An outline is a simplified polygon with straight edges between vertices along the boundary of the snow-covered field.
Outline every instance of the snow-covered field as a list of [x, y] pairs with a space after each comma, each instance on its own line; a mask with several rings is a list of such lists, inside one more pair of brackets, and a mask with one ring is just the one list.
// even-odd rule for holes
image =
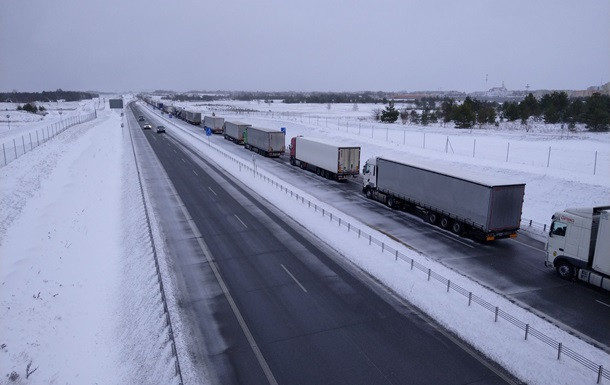
[[[145, 216], [127, 129], [121, 129], [119, 113], [105, 109], [97, 120], [74, 127], [0, 169], [0, 383], [48, 384], [54, 383], [176, 383]], [[289, 137], [300, 134], [327, 137], [362, 146], [362, 162], [370, 156], [379, 155], [455, 163], [477, 172], [488, 172], [527, 183], [523, 216], [545, 224], [553, 211], [565, 207], [607, 204], [610, 193], [610, 134], [562, 133], [560, 128], [535, 126], [527, 133], [518, 126], [458, 131], [452, 128], [372, 124], [369, 110], [383, 106], [359, 105], [357, 112], [352, 105], [297, 105], [220, 102], [198, 108], [258, 125], [287, 127]], [[181, 134], [168, 123], [169, 129], [214, 157], [222, 168], [237, 175], [250, 187], [332, 245], [347, 258], [501, 364], [527, 383], [548, 384], [595, 383], [598, 374], [565, 357], [558, 361], [553, 350], [534, 339], [523, 340], [522, 332], [475, 306], [469, 307], [455, 293], [449, 294], [436, 283], [428, 282], [424, 274], [409, 271], [409, 266], [349, 231], [315, 212], [294, 204], [295, 199], [287, 194], [278, 194], [275, 186], [237, 166], [189, 135]], [[609, 355], [581, 341], [459, 275], [373, 231], [375, 237], [485, 299], [600, 365], [610, 361]], [[367, 226], [291, 186], [286, 186], [363, 229]], [[548, 147], [570, 159], [578, 166], [560, 162], [548, 164]], [[257, 171], [285, 185], [280, 175], [271, 175], [260, 164]], [[598, 153], [597, 170], [593, 175], [593, 160], [584, 155]], [[517, 160], [517, 155], [530, 158], [543, 156], [542, 165], [533, 160]], [[21, 123], [20, 129], [26, 131], [39, 122]], [[8, 131], [6, 123], [0, 123], [0, 134]], [[236, 114], [235, 109], [259, 110]], [[476, 155], [472, 157], [472, 146], [476, 138]], [[510, 160], [505, 161], [508, 141]]]

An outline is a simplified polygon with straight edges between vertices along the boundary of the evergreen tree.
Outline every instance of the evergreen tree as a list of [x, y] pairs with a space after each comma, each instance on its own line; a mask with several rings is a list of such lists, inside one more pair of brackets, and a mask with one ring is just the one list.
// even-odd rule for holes
[[395, 109], [393, 100], [391, 100], [388, 105], [382, 113], [380, 118], [382, 122], [393, 123], [398, 119], [399, 115], [399, 111]]
[[410, 121], [415, 124], [418, 124], [420, 121], [420, 117], [416, 110], [411, 110], [410, 115]]
[[462, 104], [454, 108], [453, 116], [452, 120], [456, 123], [456, 128], [469, 128], [473, 126], [476, 120], [476, 115], [473, 109], [473, 102], [471, 98], [467, 97]]
[[608, 131], [610, 128], [610, 96], [597, 93], [595, 93], [586, 101], [582, 115], [582, 120], [590, 131]]

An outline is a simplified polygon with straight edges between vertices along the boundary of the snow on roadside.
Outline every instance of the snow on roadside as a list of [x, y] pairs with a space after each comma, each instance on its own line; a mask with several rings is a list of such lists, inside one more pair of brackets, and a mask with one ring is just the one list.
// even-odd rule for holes
[[87, 383], [174, 383], [174, 365], [169, 363], [171, 355], [150, 247], [141, 198], [133, 183], [135, 168], [129, 142], [120, 127], [121, 118], [116, 112], [104, 111], [97, 120], [74, 127], [1, 169], [0, 212], [0, 383], [12, 384]]

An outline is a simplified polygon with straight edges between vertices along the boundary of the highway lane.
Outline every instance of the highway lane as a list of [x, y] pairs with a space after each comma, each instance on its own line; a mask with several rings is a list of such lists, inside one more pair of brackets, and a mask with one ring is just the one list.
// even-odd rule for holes
[[[274, 379], [279, 383], [302, 384], [322, 383], [377, 384], [421, 383], [450, 384], [485, 383], [498, 384], [507, 382], [475, 353], [466, 349], [407, 306], [397, 300], [367, 279], [362, 282], [358, 272], [345, 265], [334, 252], [303, 231], [301, 227], [256, 197], [237, 181], [223, 174], [205, 160], [179, 146], [170, 137], [147, 130], [143, 131], [202, 235], [214, 264], [219, 270]], [[252, 343], [235, 326], [239, 317], [228, 310], [227, 301], [217, 296], [212, 306], [214, 325], [207, 323], [198, 325], [199, 329], [215, 329], [225, 343], [225, 350], [215, 350], [209, 361], [221, 363], [218, 373], [219, 383], [273, 383], [260, 367], [251, 363], [258, 361], [251, 349]], [[176, 268], [184, 280], [210, 281], [210, 262], [201, 258], [197, 263], [191, 256], [177, 255]], [[199, 306], [196, 297], [184, 307]], [[188, 284], [184, 287], [198, 287], [198, 283]]]
[[[333, 182], [290, 165], [286, 157], [275, 159], [257, 158], [257, 162], [289, 183], [382, 232], [425, 254], [531, 310], [561, 327], [610, 352], [610, 328], [599, 326], [605, 325], [610, 317], [610, 298], [607, 292], [579, 282], [569, 282], [562, 280], [551, 270], [544, 266], [543, 243], [528, 236], [523, 231], [516, 240], [500, 240], [485, 245], [467, 238], [460, 237], [427, 223], [415, 213], [393, 211], [381, 203], [368, 200], [361, 192], [360, 178], [351, 179], [344, 183]], [[248, 160], [252, 153], [239, 146], [224, 140], [219, 136], [212, 136], [212, 140], [228, 152]], [[202, 129], [180, 121], [173, 120], [183, 129], [201, 136]]]

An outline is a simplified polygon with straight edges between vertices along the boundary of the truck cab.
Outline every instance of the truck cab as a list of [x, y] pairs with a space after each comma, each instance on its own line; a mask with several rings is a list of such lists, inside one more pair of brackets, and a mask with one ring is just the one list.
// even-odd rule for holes
[[608, 276], [610, 272], [610, 207], [595, 207], [593, 208], [586, 208], [566, 209], [553, 215], [546, 245], [546, 255], [545, 266], [556, 268], [558, 275], [562, 278], [570, 280], [576, 278], [610, 290], [610, 280]]
[[378, 158], [374, 157], [367, 160], [364, 165], [362, 170], [363, 178], [363, 190], [366, 194], [370, 190], [376, 188], [376, 175], [377, 159]]

